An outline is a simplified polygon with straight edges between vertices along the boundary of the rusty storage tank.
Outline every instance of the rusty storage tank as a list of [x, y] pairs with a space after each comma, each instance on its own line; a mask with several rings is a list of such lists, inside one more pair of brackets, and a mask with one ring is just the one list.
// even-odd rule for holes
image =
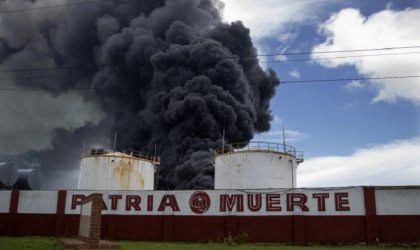
[[13, 186], [16, 182], [18, 177], [18, 171], [15, 165], [11, 162], [3, 162], [1, 163], [0, 164], [0, 189], [4, 188], [8, 188]]
[[14, 186], [15, 189], [24, 190], [38, 190], [41, 188], [42, 182], [43, 177], [41, 171], [38, 169], [18, 169], [18, 178]]
[[154, 190], [154, 177], [159, 161], [158, 157], [147, 155], [132, 151], [128, 152], [116, 152], [112, 150], [98, 149], [93, 149], [88, 153], [83, 153], [80, 164], [80, 172], [78, 184], [78, 189], [89, 190]]
[[259, 189], [282, 188], [292, 188], [296, 187], [296, 171], [297, 167], [303, 160], [303, 152], [298, 152], [292, 147], [284, 144], [264, 142], [251, 142], [240, 144], [229, 144], [216, 150], [215, 165], [215, 189]]

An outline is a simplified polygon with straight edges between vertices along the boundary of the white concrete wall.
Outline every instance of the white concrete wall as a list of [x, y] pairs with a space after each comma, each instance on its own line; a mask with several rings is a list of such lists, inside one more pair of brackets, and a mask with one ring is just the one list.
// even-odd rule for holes
[[7, 213], [9, 212], [10, 204], [11, 195], [11, 191], [0, 191], [0, 213]]
[[416, 188], [386, 188], [388, 187], [378, 188], [375, 190], [377, 215], [420, 215], [420, 186]]
[[[102, 214], [137, 215], [177, 215], [200, 216], [223, 216], [227, 215], [246, 216], [283, 216], [297, 215], [322, 216], [365, 215], [365, 209], [363, 187], [346, 188], [275, 189], [259, 190], [228, 190], [188, 191], [101, 191], [106, 208]], [[405, 187], [401, 188], [389, 187], [380, 187], [375, 190], [377, 216], [388, 215], [420, 215], [420, 187]], [[58, 191], [19, 191], [18, 213], [37, 214], [56, 214]], [[76, 190], [67, 192], [65, 214], [80, 214], [80, 206], [72, 207], [72, 203], [77, 196], [83, 195], [87, 196], [98, 191], [89, 191]], [[194, 213], [192, 201], [197, 192], [205, 193], [205, 195], [200, 194], [199, 198], [208, 196], [208, 206], [202, 214]], [[0, 213], [9, 213], [11, 191], [0, 191]], [[306, 198], [304, 204], [309, 211], [302, 211], [301, 206], [295, 205], [292, 211], [288, 210], [289, 199], [290, 195], [297, 195]], [[249, 208], [248, 195], [251, 195], [255, 205], [256, 196], [261, 195], [261, 206], [256, 212]], [[232, 209], [221, 210], [223, 201], [223, 197], [229, 197], [232, 202]], [[325, 202], [325, 211], [321, 211], [319, 200], [315, 196], [321, 194], [326, 195]], [[173, 198], [180, 211], [174, 211], [168, 196]], [[337, 209], [338, 197], [340, 197], [342, 206], [349, 209]], [[130, 198], [137, 201], [138, 209], [130, 205]], [[268, 208], [270, 198], [273, 209]], [[164, 209], [160, 212], [158, 208], [163, 204]], [[237, 204], [242, 204], [242, 208]]]
[[58, 192], [56, 191], [20, 191], [19, 197], [18, 208], [18, 213], [27, 213], [34, 214], [32, 213], [41, 214], [55, 214], [57, 210], [57, 206]]
[[229, 154], [217, 155], [215, 161], [215, 189], [254, 189], [277, 188], [292, 188], [296, 186], [296, 163], [294, 157], [287, 154], [267, 151], [242, 151]]

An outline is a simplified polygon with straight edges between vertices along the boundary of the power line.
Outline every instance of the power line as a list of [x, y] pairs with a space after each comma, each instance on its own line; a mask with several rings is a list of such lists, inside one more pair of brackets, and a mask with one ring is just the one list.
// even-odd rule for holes
[[0, 14], [4, 14], [22, 12], [38, 10], [42, 10], [56, 8], [71, 6], [81, 5], [97, 3], [102, 2], [111, 1], [109, 0], [94, 0], [92, 1], [87, 1], [81, 2], [69, 3], [57, 5], [47, 6], [41, 7], [29, 8], [13, 10], [0, 11]]
[[[416, 78], [420, 78], [420, 75], [408, 75], [406, 76], [394, 76], [376, 77], [354, 78], [346, 78], [324, 79], [298, 80], [290, 80], [286, 81], [274, 82], [273, 83], [287, 84], [296, 83], [305, 83], [328, 82], [332, 82], [355, 81], [378, 80], [390, 80], [403, 79]], [[139, 89], [141, 88], [136, 88], [128, 87], [130, 88], [118, 87], [82, 87], [60, 88], [45, 88], [25, 87], [19, 88], [11, 87], [9, 88], [0, 88], [0, 91], [87, 91], [110, 90], [133, 89]]]
[[[63, 71], [68, 70], [72, 70], [92, 68], [117, 67], [123, 67], [138, 66], [146, 64], [150, 64], [145, 62], [143, 63], [121, 64], [96, 64], [75, 66], [61, 67], [32, 68], [10, 69], [0, 69], [0, 73], [26, 72], [37, 71], [46, 71], [61, 70]], [[350, 58], [373, 57], [382, 56], [403, 55], [420, 54], [420, 51], [415, 51], [411, 52], [405, 52], [391, 53], [381, 54], [359, 55], [354, 55], [334, 57], [316, 58], [291, 59], [282, 60], [278, 60], [264, 61], [259, 63], [273, 63], [277, 62], [282, 63], [293, 62], [314, 61], [329, 60], [333, 60]], [[228, 59], [232, 57], [224, 57], [218, 60]], [[9, 80], [16, 79], [20, 79], [18, 78], [10, 78]], [[62, 77], [67, 77], [66, 75]]]
[[150, 63], [144, 62], [142, 63], [137, 63], [117, 64], [110, 63], [108, 64], [87, 64], [78, 66], [74, 66], [54, 67], [34, 68], [30, 68], [10, 69], [12, 68], [6, 69], [1, 69], [0, 67], [0, 73], [7, 73], [20, 72], [41, 71], [46, 71], [61, 70], [63, 71], [68, 70], [83, 69], [92, 68], [96, 68], [113, 67], [111, 66], [120, 67], [139, 66], [147, 64], [151, 64]]
[[376, 80], [386, 80], [416, 78], [420, 78], [420, 75], [410, 75], [408, 76], [394, 76], [378, 77], [374, 77], [354, 78], [347, 78], [327, 79], [321, 79], [301, 80], [295, 80], [285, 81], [275, 82], [278, 83], [282, 84], [297, 83], [306, 83], [325, 82], [333, 82], [352, 81], [357, 81]]
[[312, 61], [331, 60], [343, 59], [352, 58], [371, 57], [383, 56], [400, 55], [420, 54], [420, 51], [413, 51], [415, 52], [396, 53], [378, 54], [362, 55], [358, 55], [342, 56], [336, 57], [316, 58], [311, 58], [295, 59], [275, 60], [259, 62], [262, 63], [275, 63], [280, 62], [278, 63], [297, 62]]
[[22, 80], [26, 80], [43, 79], [58, 79], [72, 77], [80, 77], [83, 75], [79, 74], [77, 75], [73, 74], [71, 75], [60, 75], [46, 76], [48, 75], [42, 76], [32, 76], [18, 77], [4, 78], [0, 78], [0, 81], [7, 81]]
[[394, 50], [403, 49], [407, 49], [420, 48], [420, 45], [415, 45], [411, 46], [393, 47], [374, 48], [364, 49], [359, 49], [341, 50], [325, 51], [311, 52], [305, 51], [307, 52], [299, 52], [283, 53], [263, 54], [258, 55], [254, 56], [246, 56], [243, 58], [248, 57], [263, 57], [282, 56], [303, 55], [318, 54], [339, 53], [363, 52], [373, 51]]
[[124, 89], [121, 87], [110, 88], [84, 87], [73, 87], [69, 88], [0, 88], [0, 91], [88, 91], [107, 90], [115, 90]]
[[[5, 73], [22, 72], [39, 71], [43, 71], [62, 70], [68, 70], [79, 69], [94, 68], [98, 67], [99, 68], [103, 67], [116, 66], [130, 66], [127, 64], [123, 65], [117, 64], [93, 64], [91, 65], [69, 66], [67, 67], [55, 67], [35, 68], [31, 68], [11, 69], [0, 69], [0, 73]], [[138, 64], [134, 64], [132, 65], [136, 65]]]

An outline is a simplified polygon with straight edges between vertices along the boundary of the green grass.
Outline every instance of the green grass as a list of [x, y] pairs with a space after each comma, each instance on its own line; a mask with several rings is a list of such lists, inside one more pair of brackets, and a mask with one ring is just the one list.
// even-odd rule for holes
[[61, 244], [57, 239], [48, 237], [0, 237], [0, 250], [56, 250], [64, 250]]
[[[252, 244], [236, 245], [230, 246], [223, 243], [174, 243], [152, 242], [119, 241], [123, 250], [225, 250], [286, 250], [362, 250], [391, 250], [420, 249], [419, 247], [415, 248], [416, 247], [370, 247], [354, 245], [338, 246], [317, 246], [299, 247], [276, 244]], [[23, 250], [21, 249], [30, 250], [62, 250], [64, 249], [56, 238], [44, 237], [0, 237], [0, 250]]]
[[228, 246], [228, 245], [221, 243], [170, 243], [148, 242], [133, 242], [121, 241], [122, 249], [125, 250], [135, 250], [139, 249], [144, 250], [226, 250], [285, 250], [372, 250], [376, 249], [387, 250], [420, 249], [420, 248], [386, 247], [370, 247], [353, 245], [343, 246], [311, 246], [303, 247], [289, 246], [277, 244], [249, 244]]

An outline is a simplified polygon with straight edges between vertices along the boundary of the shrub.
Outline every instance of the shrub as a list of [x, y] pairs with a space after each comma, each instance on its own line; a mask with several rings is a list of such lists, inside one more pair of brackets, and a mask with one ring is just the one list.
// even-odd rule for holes
[[248, 233], [247, 235], [246, 231], [235, 236], [232, 236], [229, 232], [229, 235], [228, 236], [224, 238], [224, 244], [229, 245], [227, 246], [239, 245], [246, 244], [248, 241]]

